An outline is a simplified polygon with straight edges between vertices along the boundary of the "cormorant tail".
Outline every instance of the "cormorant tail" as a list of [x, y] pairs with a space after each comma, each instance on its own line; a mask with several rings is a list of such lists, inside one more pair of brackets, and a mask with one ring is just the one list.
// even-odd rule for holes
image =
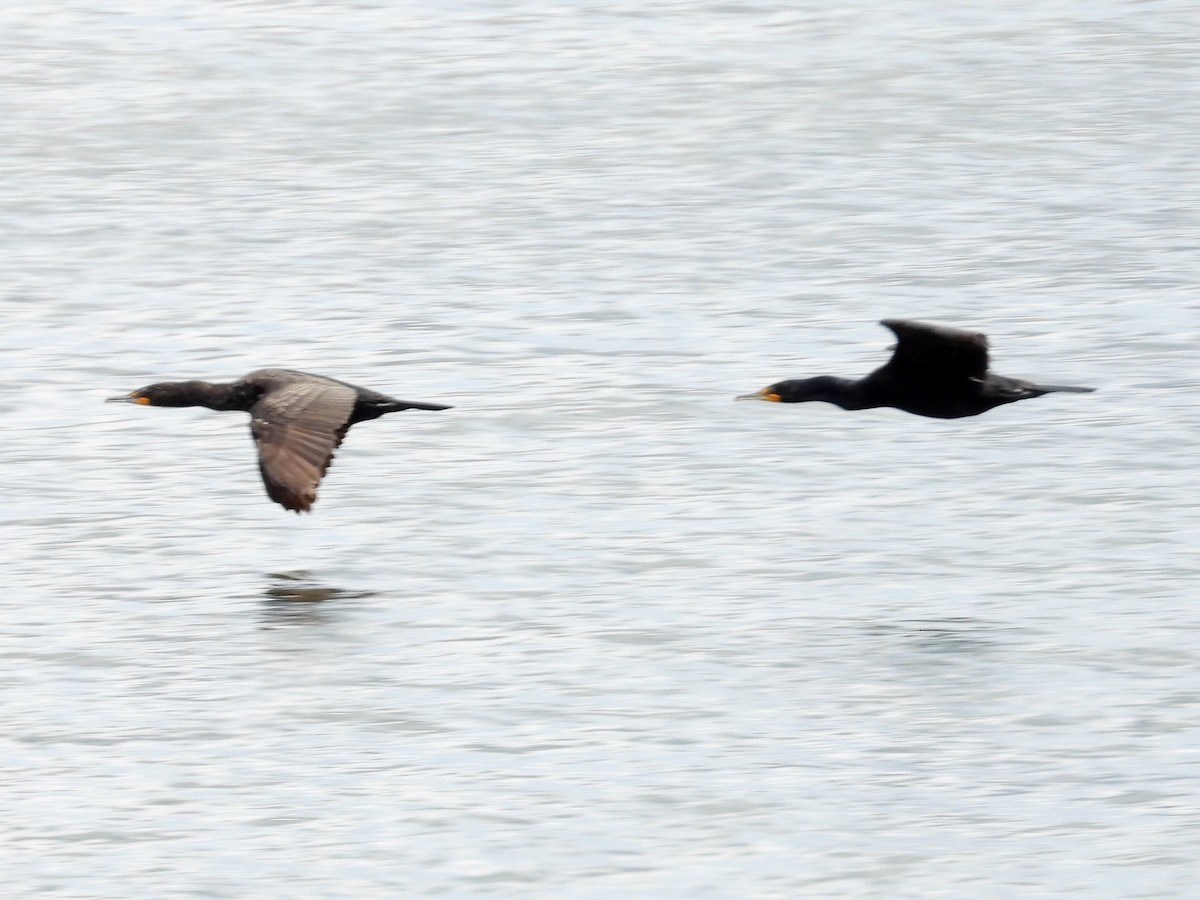
[[1088, 393], [1093, 392], [1097, 389], [1090, 387], [1059, 385], [1051, 385], [1037, 384], [1037, 389], [1044, 392], [1055, 392]]

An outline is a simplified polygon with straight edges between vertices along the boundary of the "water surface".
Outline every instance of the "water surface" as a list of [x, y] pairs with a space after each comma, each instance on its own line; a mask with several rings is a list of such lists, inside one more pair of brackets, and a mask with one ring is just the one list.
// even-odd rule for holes
[[[988, 3], [952, 10], [908, 1], [864, 9], [807, 4], [425, 4], [181, 3], [7, 11], [0, 246], [4, 529], [4, 883], [25, 896], [804, 896], [1188, 896], [1195, 882], [1200, 661], [1196, 506], [1198, 30], [1189, 3]], [[307, 518], [286, 514], [263, 496], [242, 415], [104, 406], [101, 398], [163, 378], [229, 378], [268, 364], [310, 369], [455, 410], [390, 417], [353, 430]], [[1000, 373], [1100, 387], [1094, 396], [1049, 396], [957, 422], [730, 401], [783, 376], [863, 373], [886, 357], [885, 315], [986, 329]]]

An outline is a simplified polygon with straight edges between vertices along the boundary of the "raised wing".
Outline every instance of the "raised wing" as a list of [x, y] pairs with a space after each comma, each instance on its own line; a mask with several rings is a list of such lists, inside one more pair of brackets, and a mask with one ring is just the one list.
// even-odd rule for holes
[[291, 511], [307, 511], [315, 500], [316, 490], [348, 428], [356, 397], [353, 387], [332, 381], [303, 381], [270, 390], [251, 410], [251, 430], [259, 453], [259, 467], [268, 495], [275, 501]]
[[987, 339], [984, 334], [911, 321], [890, 319], [880, 322], [897, 336], [897, 342], [892, 357], [884, 368], [891, 374], [916, 381], [931, 383], [949, 383], [966, 379], [981, 380], [986, 377], [989, 364]]

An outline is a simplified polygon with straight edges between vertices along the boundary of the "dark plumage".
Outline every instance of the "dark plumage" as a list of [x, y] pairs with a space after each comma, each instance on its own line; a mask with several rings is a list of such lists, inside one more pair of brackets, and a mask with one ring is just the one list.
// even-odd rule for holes
[[1090, 393], [1094, 388], [1039, 384], [989, 373], [988, 340], [984, 334], [910, 321], [888, 319], [881, 322], [898, 337], [890, 361], [859, 380], [827, 376], [778, 382], [760, 391], [736, 399], [756, 399], [787, 403], [823, 400], [848, 410], [891, 406], [918, 415], [939, 418], [954, 418], [978, 415], [997, 406], [1054, 392]]
[[119, 397], [109, 398], [108, 402], [126, 402], [165, 407], [204, 407], [215, 410], [237, 410], [251, 413], [251, 431], [258, 450], [259, 468], [269, 497], [291, 511], [308, 511], [315, 500], [318, 485], [333, 459], [334, 453], [353, 424], [407, 409], [444, 410], [450, 406], [398, 400], [377, 392], [318, 375], [283, 369], [260, 369], [232, 383], [214, 384], [202, 381], [166, 382], [153, 384]]

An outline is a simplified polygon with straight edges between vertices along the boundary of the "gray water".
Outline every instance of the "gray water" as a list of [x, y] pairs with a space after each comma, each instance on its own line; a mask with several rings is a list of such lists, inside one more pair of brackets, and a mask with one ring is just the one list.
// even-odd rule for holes
[[[1200, 20], [1188, 2], [780, 3], [175, 3], [3, 6], [0, 271], [3, 578], [0, 882], [10, 896], [96, 897], [629, 896], [648, 897], [946, 896], [1194, 897], [1200, 822], [1200, 516], [1196, 502], [1200, 320]], [[262, 494], [244, 415], [103, 405], [103, 397], [168, 378], [227, 379], [267, 364], [313, 370], [454, 410], [394, 416], [353, 429], [308, 516], [286, 514]], [[783, 376], [864, 373], [887, 357], [886, 315], [986, 329], [999, 373], [1099, 387], [1095, 395], [1052, 395], [950, 423], [879, 410], [730, 402]]]

